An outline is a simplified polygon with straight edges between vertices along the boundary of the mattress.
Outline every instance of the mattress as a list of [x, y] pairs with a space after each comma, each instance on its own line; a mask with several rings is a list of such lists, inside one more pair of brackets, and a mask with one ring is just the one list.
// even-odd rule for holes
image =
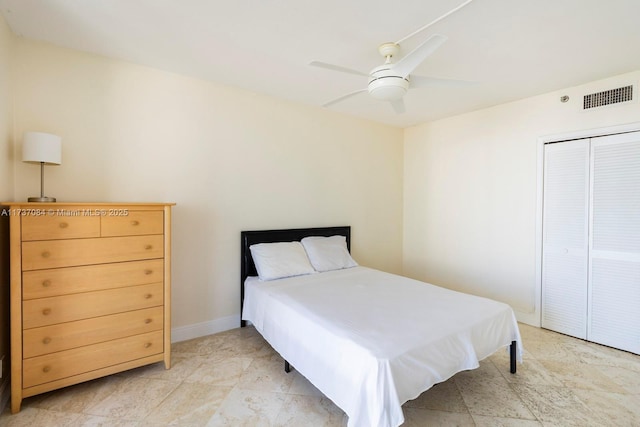
[[516, 320], [511, 308], [503, 303], [446, 289], [422, 282], [364, 267], [346, 269], [270, 281], [261, 281], [253, 277], [246, 279], [242, 319], [250, 321], [277, 352], [348, 415], [350, 427], [369, 426], [394, 427], [403, 423], [402, 403], [417, 397], [424, 391], [461, 371], [477, 368], [481, 360], [515, 340], [518, 344], [518, 361], [522, 360], [522, 345]]

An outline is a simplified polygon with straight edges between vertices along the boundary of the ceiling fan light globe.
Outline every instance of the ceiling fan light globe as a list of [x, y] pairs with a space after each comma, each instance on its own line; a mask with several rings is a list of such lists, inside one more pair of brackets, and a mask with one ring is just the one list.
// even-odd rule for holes
[[403, 98], [407, 91], [409, 86], [408, 80], [397, 76], [389, 76], [371, 80], [368, 85], [368, 91], [373, 98], [386, 101], [395, 101]]

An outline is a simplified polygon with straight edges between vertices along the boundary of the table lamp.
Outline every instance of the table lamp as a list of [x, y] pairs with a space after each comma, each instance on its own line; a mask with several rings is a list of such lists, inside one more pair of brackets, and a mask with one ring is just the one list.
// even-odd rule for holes
[[39, 163], [41, 170], [41, 188], [40, 197], [29, 197], [28, 202], [55, 202], [56, 198], [44, 196], [44, 165], [57, 165], [61, 164], [61, 137], [52, 134], [37, 132], [26, 132], [23, 137], [22, 154], [22, 158], [23, 162], [32, 163]]

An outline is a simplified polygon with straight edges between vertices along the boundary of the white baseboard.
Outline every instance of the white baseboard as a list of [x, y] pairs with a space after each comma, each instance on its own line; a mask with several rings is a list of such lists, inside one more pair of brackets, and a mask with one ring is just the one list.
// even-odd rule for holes
[[173, 343], [192, 339], [221, 332], [240, 327], [240, 320], [239, 315], [234, 315], [209, 321], [185, 326], [172, 328], [171, 333]]
[[539, 327], [541, 326], [540, 321], [540, 315], [538, 311], [531, 313], [523, 312], [515, 310], [514, 311], [515, 316], [518, 322], [524, 323], [532, 326]]

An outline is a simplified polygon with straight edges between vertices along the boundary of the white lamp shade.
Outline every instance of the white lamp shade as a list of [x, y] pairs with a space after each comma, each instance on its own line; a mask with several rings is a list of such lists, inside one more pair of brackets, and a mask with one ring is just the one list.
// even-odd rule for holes
[[22, 160], [26, 162], [41, 163], [57, 165], [61, 164], [61, 137], [52, 134], [37, 132], [26, 132], [23, 137], [22, 154]]

